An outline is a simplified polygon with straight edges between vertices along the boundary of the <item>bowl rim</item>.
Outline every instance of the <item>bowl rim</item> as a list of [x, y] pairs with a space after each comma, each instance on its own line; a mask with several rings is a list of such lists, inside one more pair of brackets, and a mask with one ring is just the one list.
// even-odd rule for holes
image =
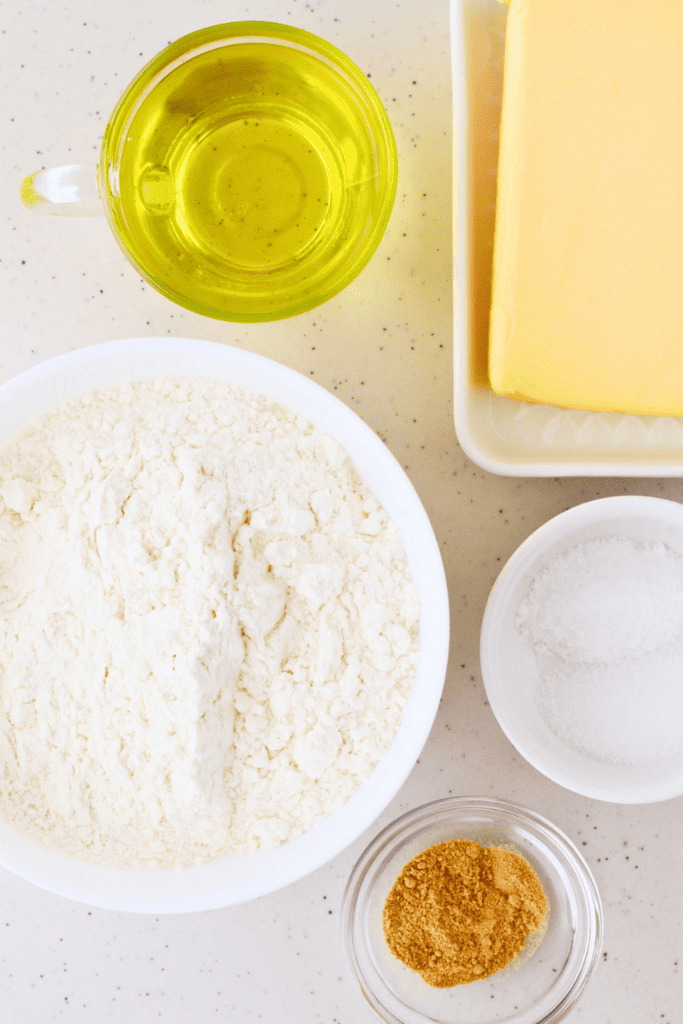
[[0, 446], [6, 445], [43, 412], [77, 395], [126, 381], [172, 375], [208, 377], [257, 390], [307, 419], [341, 442], [359, 475], [379, 499], [401, 530], [411, 571], [420, 592], [420, 655], [411, 696], [392, 746], [367, 779], [342, 807], [304, 834], [272, 850], [249, 854], [234, 854], [199, 865], [176, 869], [142, 870], [111, 868], [76, 860], [38, 845], [0, 822], [0, 864], [29, 881], [68, 898], [107, 909], [156, 914], [190, 912], [234, 905], [280, 889], [322, 866], [353, 842], [383, 811], [410, 773], [429, 735], [440, 702], [447, 665], [449, 638], [449, 609], [445, 573], [438, 543], [419, 496], [398, 461], [371, 428], [348, 406], [317, 383], [290, 368], [253, 352], [219, 343], [191, 339], [151, 337], [105, 342], [65, 353], [35, 366], [0, 387]]
[[[499, 725], [516, 750], [538, 771], [554, 782], [580, 795], [612, 803], [641, 804], [671, 799], [683, 794], [683, 769], [666, 780], [639, 784], [631, 781], [629, 790], [576, 778], [569, 767], [562, 770], [545, 762], [537, 747], [532, 747], [508, 718], [501, 696], [503, 687], [494, 651], [496, 631], [508, 611], [508, 603], [519, 579], [542, 553], [556, 539], [566, 538], [567, 548], [571, 547], [573, 534], [582, 527], [626, 519], [638, 519], [671, 524], [683, 534], [683, 505], [669, 499], [646, 495], [613, 495], [579, 503], [549, 519], [532, 532], [513, 552], [498, 574], [488, 597], [482, 621], [480, 640], [480, 663], [483, 681], [489, 703]], [[586, 764], [592, 760], [585, 755]], [[558, 739], [557, 746], [565, 747]]]
[[[408, 1024], [382, 1002], [361, 965], [357, 953], [357, 946], [364, 943], [364, 930], [357, 928], [360, 890], [370, 871], [380, 856], [388, 854], [424, 826], [448, 818], [456, 819], [467, 812], [478, 811], [488, 815], [490, 821], [501, 821], [506, 817], [511, 817], [542, 832], [546, 844], [560, 849], [574, 870], [577, 884], [571, 890], [585, 918], [586, 938], [583, 954], [570, 987], [553, 1009], [534, 1020], [533, 1024], [550, 1024], [563, 1018], [575, 1005], [597, 967], [604, 933], [604, 918], [601, 898], [594, 876], [580, 851], [564, 832], [538, 812], [518, 804], [497, 798], [466, 795], [441, 798], [416, 807], [395, 819], [377, 834], [366, 847], [352, 868], [342, 897], [341, 916], [342, 946], [347, 967], [366, 1003], [385, 1024]], [[411, 1015], [409, 1024], [440, 1024], [438, 1018], [425, 1016], [404, 1004]], [[532, 1024], [530, 1016], [523, 1010], [516, 1018], [506, 1018], [507, 1024]]]

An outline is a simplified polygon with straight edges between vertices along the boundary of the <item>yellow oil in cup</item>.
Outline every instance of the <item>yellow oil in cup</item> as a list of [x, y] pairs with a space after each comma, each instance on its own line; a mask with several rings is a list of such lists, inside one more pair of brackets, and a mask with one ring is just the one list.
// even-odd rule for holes
[[[140, 73], [119, 101], [105, 132], [98, 174], [99, 190], [115, 237], [142, 276], [173, 301], [204, 315], [235, 321], [273, 320], [310, 309], [340, 291], [368, 262], [382, 236], [395, 196], [397, 169], [395, 143], [387, 115], [366, 76], [334, 46], [307, 32], [273, 23], [251, 22], [212, 26], [172, 43]], [[49, 207], [23, 188], [28, 205]]]

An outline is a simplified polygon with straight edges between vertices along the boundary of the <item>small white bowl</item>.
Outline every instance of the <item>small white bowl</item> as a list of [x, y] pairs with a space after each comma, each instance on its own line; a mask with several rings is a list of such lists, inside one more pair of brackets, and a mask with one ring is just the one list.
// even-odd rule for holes
[[291, 369], [256, 354], [217, 343], [184, 339], [142, 338], [105, 343], [72, 351], [41, 364], [0, 386], [0, 448], [8, 444], [36, 418], [54, 406], [92, 390], [167, 375], [192, 376], [228, 382], [265, 394], [282, 406], [301, 415], [333, 437], [346, 449], [358, 474], [398, 526], [404, 541], [407, 559], [421, 599], [420, 656], [412, 694], [398, 732], [387, 754], [348, 802], [301, 837], [268, 851], [235, 854], [184, 869], [156, 870], [115, 869], [78, 861], [38, 846], [0, 822], [0, 864], [48, 890], [85, 903], [109, 909], [158, 914], [212, 909], [243, 902], [286, 886], [320, 867], [356, 839], [388, 805], [411, 771], [428, 736], [439, 705], [446, 670], [449, 636], [449, 613], [445, 576], [439, 548], [427, 515], [406, 474], [385, 445], [355, 413], [319, 385]]
[[492, 710], [509, 740], [533, 767], [562, 786], [586, 796], [616, 803], [645, 803], [665, 800], [683, 794], [683, 754], [645, 765], [620, 765], [594, 759], [569, 747], [554, 734], [541, 716], [535, 701], [539, 670], [535, 653], [520, 635], [514, 624], [515, 613], [532, 580], [548, 561], [575, 546], [595, 539], [619, 536], [641, 542], [663, 542], [683, 557], [683, 505], [668, 500], [645, 496], [614, 496], [578, 505], [548, 521], [523, 542], [504, 566], [489, 596], [482, 624], [480, 651], [482, 676]]

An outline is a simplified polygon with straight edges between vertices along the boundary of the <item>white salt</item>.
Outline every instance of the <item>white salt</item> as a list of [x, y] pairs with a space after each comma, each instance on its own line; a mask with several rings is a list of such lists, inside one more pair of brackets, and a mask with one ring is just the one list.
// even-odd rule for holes
[[516, 627], [538, 656], [540, 675], [536, 699], [542, 718], [563, 743], [597, 760], [630, 765], [651, 763], [683, 752], [683, 558], [663, 543], [643, 543], [616, 536], [582, 543], [549, 561], [532, 581], [515, 614]]
[[541, 676], [537, 693], [537, 706], [549, 727], [567, 745], [597, 760], [624, 765], [642, 765], [665, 759], [683, 751], [683, 644], [679, 643], [662, 652], [650, 652], [637, 659], [627, 659], [602, 667], [559, 664]]
[[523, 637], [539, 649], [567, 660], [596, 664], [607, 664], [628, 656], [636, 657], [658, 649], [683, 632], [683, 558], [662, 543], [640, 543], [624, 538], [612, 537], [583, 543], [552, 559], [536, 576], [517, 610], [516, 624]]

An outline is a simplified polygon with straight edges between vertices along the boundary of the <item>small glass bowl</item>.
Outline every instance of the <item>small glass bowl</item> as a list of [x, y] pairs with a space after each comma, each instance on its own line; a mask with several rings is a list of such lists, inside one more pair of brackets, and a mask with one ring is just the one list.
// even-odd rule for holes
[[[390, 1024], [548, 1024], [562, 1019], [574, 1006], [598, 963], [603, 931], [602, 907], [596, 884], [581, 854], [564, 834], [537, 813], [500, 800], [472, 797], [454, 797], [436, 801], [414, 809], [385, 828], [368, 846], [353, 869], [345, 891], [342, 908], [342, 933], [345, 957], [362, 995], [380, 1019]], [[447, 989], [432, 988], [393, 955], [386, 944], [382, 926], [382, 908], [393, 885], [405, 864], [431, 845], [452, 839], [475, 840], [485, 847], [502, 847], [522, 855], [537, 873], [548, 899], [549, 909], [542, 927], [528, 939], [524, 949], [505, 969], [485, 979]]]

